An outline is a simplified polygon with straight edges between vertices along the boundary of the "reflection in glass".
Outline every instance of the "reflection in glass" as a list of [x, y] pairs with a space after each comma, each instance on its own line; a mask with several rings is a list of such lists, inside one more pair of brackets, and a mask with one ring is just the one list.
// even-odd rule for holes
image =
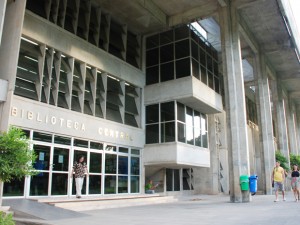
[[8, 183], [4, 183], [3, 192], [3, 196], [24, 196], [24, 184], [25, 178], [21, 178], [23, 179], [16, 179], [10, 180], [12, 181]]
[[116, 176], [105, 176], [105, 188], [104, 193], [107, 194], [115, 194], [116, 192]]
[[158, 124], [154, 124], [152, 125], [146, 125], [146, 144], [157, 143], [159, 143], [159, 126]]
[[33, 132], [33, 140], [45, 142], [47, 142], [51, 143], [52, 141], [52, 136], [53, 135], [39, 132]]
[[36, 170], [49, 170], [50, 151], [50, 147], [49, 146], [35, 145], [34, 144], [33, 148], [37, 156], [36, 160], [33, 165]]
[[90, 148], [93, 149], [99, 150], [103, 150], [103, 143], [91, 142], [90, 143]]
[[71, 139], [70, 137], [56, 136], [55, 134], [54, 139], [54, 143], [58, 144], [69, 145], [71, 144]]
[[92, 173], [101, 173], [102, 163], [102, 154], [96, 153], [91, 152], [90, 155], [90, 164], [89, 171]]
[[193, 125], [193, 110], [191, 108], [187, 107], [186, 108], [186, 132], [187, 142], [188, 144], [192, 144], [193, 146], [194, 142]]
[[131, 193], [139, 193], [139, 176], [131, 176]]
[[128, 153], [128, 148], [120, 147], [119, 148], [119, 152], [126, 153]]
[[126, 174], [127, 176], [128, 172], [128, 157], [126, 156], [119, 156], [118, 159], [119, 163], [118, 161], [118, 173], [121, 174]]
[[101, 194], [101, 176], [97, 175], [90, 175], [89, 178], [89, 194]]
[[117, 150], [116, 146], [107, 145], [105, 149], [107, 151], [111, 151], [116, 152]]
[[175, 141], [175, 122], [169, 122], [165, 123], [162, 123], [161, 126], [161, 143], [167, 142], [171, 142]]
[[68, 179], [68, 174], [63, 174], [53, 173], [52, 176], [52, 186], [51, 195], [67, 195]]
[[171, 121], [175, 120], [175, 114], [174, 105], [174, 101], [171, 102], [161, 103], [161, 122], [167, 121]]
[[118, 193], [128, 193], [128, 176], [118, 176]]
[[140, 175], [140, 158], [138, 157], [131, 157], [131, 175]]
[[117, 160], [117, 156], [112, 154], [106, 154], [105, 157], [105, 173], [116, 174]]
[[31, 177], [30, 190], [30, 195], [33, 196], [37, 196], [48, 195], [48, 189], [49, 173], [43, 172], [40, 173], [36, 175]]
[[138, 149], [131, 149], [131, 154], [140, 155], [140, 150]]
[[68, 171], [69, 161], [69, 149], [58, 148], [56, 147], [54, 148], [53, 163], [53, 170], [56, 171]]
[[178, 134], [178, 138], [177, 136], [179, 142], [181, 142], [185, 143], [186, 140], [185, 135], [185, 124], [178, 122], [177, 121], [177, 126], [178, 132], [177, 130]]
[[74, 139], [74, 146], [83, 147], [84, 148], [88, 148], [88, 141], [84, 140], [76, 139]]
[[146, 106], [146, 124], [155, 123], [159, 122], [159, 105], [157, 104], [152, 105]]

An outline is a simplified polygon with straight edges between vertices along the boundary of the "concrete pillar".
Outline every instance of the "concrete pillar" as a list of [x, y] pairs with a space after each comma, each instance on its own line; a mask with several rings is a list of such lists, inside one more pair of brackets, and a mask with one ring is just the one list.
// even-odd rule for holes
[[245, 98], [244, 81], [243, 77], [241, 53], [240, 40], [238, 26], [239, 28], [237, 10], [235, 6], [235, 1], [228, 1], [228, 3], [225, 7], [221, 7], [219, 11], [220, 19], [221, 33], [222, 51], [223, 71], [224, 77], [225, 97], [227, 118], [228, 138], [229, 173], [230, 198], [231, 202], [249, 202], [250, 198], [249, 191], [241, 191], [240, 184], [240, 175], [249, 175], [249, 155], [247, 131], [246, 116]]
[[297, 144], [298, 148], [297, 151], [297, 155], [300, 155], [300, 107], [298, 107], [296, 108], [295, 121], [296, 126], [297, 138]]
[[279, 81], [274, 81], [272, 87], [272, 92], [274, 109], [276, 112], [276, 122], [275, 122], [277, 130], [276, 139], [277, 137], [277, 143], [278, 149], [288, 160], [289, 158], [289, 146], [288, 135], [286, 118], [285, 105], [285, 101], [283, 96], [284, 94], [282, 89], [278, 82]]
[[0, 44], [1, 46], [1, 41], [2, 37], [3, 27], [5, 15], [7, 0], [1, 0], [0, 3]]
[[259, 132], [260, 147], [262, 160], [261, 172], [260, 183], [262, 186], [262, 191], [267, 194], [272, 194], [271, 176], [272, 170], [275, 164], [275, 150], [273, 138], [274, 138], [273, 131], [273, 126], [271, 106], [270, 91], [269, 83], [266, 65], [265, 61], [265, 57], [261, 54], [257, 54], [255, 58], [255, 64], [254, 68], [257, 82], [257, 92], [256, 90], [257, 105], [260, 133]]
[[0, 130], [7, 130], [10, 121], [6, 118], [9, 118], [10, 107], [14, 91], [17, 68], [22, 29], [26, 4], [26, 0], [22, 1], [11, 1], [7, 4], [6, 8], [4, 24], [3, 29], [2, 40], [0, 48], [0, 79], [8, 80], [8, 86], [7, 101], [1, 104], [0, 105]]
[[295, 106], [291, 103], [290, 99], [286, 99], [286, 116], [288, 128], [288, 132], [289, 144], [290, 153], [295, 154], [299, 153], [298, 152], [296, 132], [295, 121], [295, 116], [294, 118], [295, 112]]

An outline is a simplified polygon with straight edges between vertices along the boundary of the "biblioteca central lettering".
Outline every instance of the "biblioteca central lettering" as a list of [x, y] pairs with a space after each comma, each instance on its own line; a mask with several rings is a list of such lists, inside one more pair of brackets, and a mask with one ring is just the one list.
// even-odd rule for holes
[[[86, 131], [86, 127], [85, 123], [81, 123], [77, 121], [74, 121], [60, 117], [48, 115], [42, 115], [42, 114], [38, 112], [33, 112], [28, 110], [20, 109], [16, 108], [18, 107], [12, 107], [11, 110], [11, 116], [18, 117], [22, 119], [39, 122], [39, 123], [43, 123], [55, 126], [56, 125], [57, 125], [63, 128], [74, 129], [80, 131]], [[98, 134], [102, 136], [104, 135], [104, 136], [132, 141], [132, 136], [127, 133], [107, 128], [98, 127]]]

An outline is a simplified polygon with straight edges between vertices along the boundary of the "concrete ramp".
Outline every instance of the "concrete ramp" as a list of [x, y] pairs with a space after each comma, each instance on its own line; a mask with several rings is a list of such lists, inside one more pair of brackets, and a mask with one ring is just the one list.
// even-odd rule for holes
[[74, 211], [83, 211], [103, 209], [112, 208], [129, 207], [133, 206], [146, 205], [157, 204], [168, 203], [178, 201], [178, 199], [173, 196], [161, 196], [158, 194], [148, 194], [144, 195], [125, 196], [107, 197], [93, 197], [95, 198], [88, 197], [84, 197], [80, 199], [71, 198], [61, 199], [54, 199], [56, 198], [48, 199], [40, 199], [39, 201], [47, 202], [49, 204], [57, 207]]
[[[23, 221], [30, 220], [45, 220], [64, 219], [81, 217], [88, 216], [88, 215], [82, 213], [76, 212], [69, 210], [55, 207], [55, 206], [44, 203], [39, 202], [35, 200], [23, 199], [4, 199], [3, 201], [3, 205], [6, 206], [10, 206], [10, 210], [14, 212], [14, 218], [21, 218], [25, 220]], [[35, 223], [30, 223], [33, 224]]]

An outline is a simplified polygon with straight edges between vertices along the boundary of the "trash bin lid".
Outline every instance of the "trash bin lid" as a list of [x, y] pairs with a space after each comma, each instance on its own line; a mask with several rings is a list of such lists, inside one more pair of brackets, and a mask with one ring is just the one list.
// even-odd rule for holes
[[251, 179], [257, 179], [259, 177], [256, 175], [252, 175], [248, 178]]
[[249, 179], [248, 175], [241, 175], [240, 177], [240, 181], [248, 180]]

